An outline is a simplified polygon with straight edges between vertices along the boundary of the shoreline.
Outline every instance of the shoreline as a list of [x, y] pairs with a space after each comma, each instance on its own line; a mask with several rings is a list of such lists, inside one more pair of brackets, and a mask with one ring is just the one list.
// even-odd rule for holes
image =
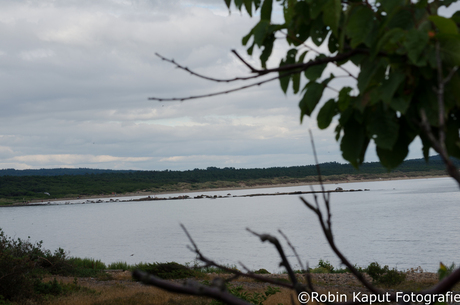
[[[0, 207], [17, 206], [35, 206], [44, 204], [44, 202], [55, 202], [59, 201], [102, 199], [119, 198], [135, 196], [145, 196], [147, 197], [165, 194], [173, 194], [198, 193], [216, 191], [224, 191], [258, 189], [263, 189], [283, 187], [289, 187], [315, 185], [320, 185], [318, 181], [313, 182], [294, 182], [271, 184], [265, 184], [251, 185], [249, 186], [242, 182], [238, 187], [203, 188], [195, 190], [185, 189], [157, 192], [144, 191], [106, 195], [96, 195], [72, 197], [55, 198], [47, 200], [32, 200], [26, 203], [22, 202], [17, 202], [10, 204], [0, 205]], [[405, 176], [397, 177], [388, 177], [376, 179], [377, 178], [367, 179], [362, 178], [360, 179], [355, 179], [351, 176], [345, 180], [330, 181], [326, 179], [323, 182], [324, 185], [369, 182], [383, 181], [402, 180], [429, 179], [450, 177], [447, 175], [429, 175], [425, 176], [417, 176], [409, 177]]]

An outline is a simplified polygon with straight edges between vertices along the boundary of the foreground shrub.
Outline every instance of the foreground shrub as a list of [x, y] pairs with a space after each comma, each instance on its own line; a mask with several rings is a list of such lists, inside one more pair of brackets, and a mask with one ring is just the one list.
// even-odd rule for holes
[[32, 275], [35, 263], [26, 256], [22, 257], [16, 257], [10, 254], [10, 252], [3, 250], [0, 254], [0, 297], [3, 299], [15, 301], [24, 298], [30, 298], [33, 294], [33, 285], [34, 281], [31, 275]]
[[[235, 296], [252, 304], [259, 305], [263, 305], [263, 302], [267, 300], [270, 296], [280, 292], [280, 288], [268, 286], [264, 293], [260, 293], [256, 292], [250, 293], [244, 290], [241, 285], [236, 287], [232, 286], [227, 287], [228, 292], [229, 292]], [[225, 303], [216, 300], [212, 300], [210, 305], [222, 305]]]
[[30, 240], [14, 239], [6, 236], [0, 227], [0, 294], [1, 300], [13, 301], [30, 298], [34, 298], [45, 290], [52, 291], [58, 289], [57, 285], [50, 287], [39, 284], [38, 278], [45, 274], [86, 277], [94, 277], [102, 274], [105, 266], [102, 262], [91, 259], [87, 259], [69, 258], [64, 250], [60, 248], [52, 252], [50, 250], [42, 249], [42, 241], [33, 244]]
[[441, 262], [440, 265], [440, 267], [437, 272], [439, 277], [439, 280], [441, 280], [449, 275], [454, 271], [456, 267], [455, 263], [452, 263], [450, 267], [448, 267]]
[[137, 265], [137, 269], [139, 269], [146, 272], [161, 278], [164, 279], [178, 279], [191, 277], [195, 277], [200, 275], [200, 273], [189, 268], [185, 266], [175, 262], [161, 263], [155, 263], [141, 264]]
[[383, 268], [376, 262], [372, 262], [365, 270], [367, 273], [373, 280], [376, 283], [388, 286], [394, 286], [399, 284], [403, 282], [406, 278], [406, 274], [398, 271], [394, 268], [390, 270], [386, 264]]

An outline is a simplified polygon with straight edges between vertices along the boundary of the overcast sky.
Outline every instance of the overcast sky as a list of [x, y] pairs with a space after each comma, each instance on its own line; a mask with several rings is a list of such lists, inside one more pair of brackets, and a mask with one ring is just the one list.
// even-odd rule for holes
[[[299, 120], [298, 96], [284, 96], [277, 81], [237, 93], [217, 97], [180, 102], [149, 102], [148, 97], [182, 97], [233, 88], [239, 84], [217, 84], [193, 77], [156, 57], [157, 52], [203, 74], [222, 78], [248, 75], [248, 71], [229, 50], [235, 49], [254, 65], [259, 66], [258, 57], [250, 58], [241, 45], [241, 39], [257, 21], [235, 10], [230, 15], [223, 0], [130, 0], [64, 0], [43, 0], [39, 1], [1, 0], [0, 21], [0, 168], [25, 169], [30, 168], [78, 167], [152, 170], [205, 168], [209, 166], [247, 168], [314, 164], [307, 130], [313, 131], [320, 162], [344, 162], [333, 134], [333, 126], [324, 131], [319, 130], [314, 119], [305, 119], [302, 125]], [[277, 66], [287, 47], [281, 43], [268, 66]], [[419, 140], [411, 148], [410, 158], [421, 157]], [[365, 161], [377, 161], [374, 148], [370, 148]]]

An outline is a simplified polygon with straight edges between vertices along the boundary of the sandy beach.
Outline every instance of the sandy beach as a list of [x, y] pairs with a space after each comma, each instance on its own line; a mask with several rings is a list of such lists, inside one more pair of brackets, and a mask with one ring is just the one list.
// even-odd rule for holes
[[[198, 193], [216, 191], [227, 191], [249, 189], [265, 189], [281, 187], [292, 187], [299, 186], [299, 187], [311, 185], [319, 185], [319, 182], [282, 183], [272, 184], [263, 184], [247, 185], [243, 182], [241, 182], [238, 187], [209, 188], [195, 189], [179, 188], [175, 190], [160, 192], [148, 192], [143, 191], [124, 193], [118, 193], [106, 195], [76, 196], [72, 197], [52, 198], [45, 201], [43, 200], [33, 200], [26, 203], [22, 202], [17, 202], [6, 206], [25, 206], [45, 202], [65, 201], [76, 200], [87, 200], [116, 198], [138, 196], [152, 197], [164, 194], [171, 194]], [[416, 176], [410, 177], [406, 176], [394, 177], [388, 177], [376, 179], [364, 179], [362, 178], [358, 179], [353, 176], [349, 176], [347, 180], [330, 181], [326, 179], [322, 180], [324, 185], [334, 185], [339, 184], [345, 187], [347, 183], [369, 182], [380, 181], [403, 180], [425, 179], [449, 177], [448, 175], [442, 175], [438, 176], [430, 175], [425, 176]], [[326, 190], [332, 189], [326, 187]]]

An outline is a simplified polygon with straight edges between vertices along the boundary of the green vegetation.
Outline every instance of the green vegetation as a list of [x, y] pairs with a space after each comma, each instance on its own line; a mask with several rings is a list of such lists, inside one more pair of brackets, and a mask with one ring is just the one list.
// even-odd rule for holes
[[[267, 298], [281, 291], [279, 290], [281, 289], [268, 286], [263, 293], [254, 292], [252, 293], [245, 291], [241, 285], [237, 286], [227, 285], [227, 291], [235, 296], [252, 304], [259, 305], [263, 305], [263, 302], [267, 300]], [[225, 304], [219, 301], [212, 300], [210, 305], [221, 305]]]
[[453, 263], [448, 267], [442, 263], [440, 263], [440, 267], [438, 270], [439, 281], [440, 280], [441, 280], [449, 275], [454, 271], [456, 267], [455, 263]]
[[[183, 265], [175, 262], [159, 263], [142, 263], [130, 265], [125, 262], [116, 262], [107, 266], [99, 260], [88, 258], [80, 258], [68, 257], [63, 249], [58, 249], [53, 252], [49, 250], [42, 249], [42, 242], [32, 243], [28, 240], [14, 239], [6, 236], [0, 228], [0, 305], [8, 305], [14, 303], [23, 303], [29, 300], [39, 303], [56, 297], [69, 295], [75, 293], [96, 294], [96, 291], [79, 285], [77, 277], [89, 277], [101, 280], [111, 279], [111, 275], [105, 271], [106, 268], [115, 269], [132, 270], [139, 269], [165, 279], [195, 278], [209, 286], [209, 273], [231, 273], [214, 267], [200, 267], [197, 261]], [[366, 273], [373, 278], [375, 284], [387, 287], [395, 287], [405, 281], [406, 274], [386, 266], [382, 267], [375, 262], [364, 268], [356, 268], [361, 272]], [[244, 290], [242, 286], [229, 283], [226, 287], [230, 293], [253, 304], [262, 304], [271, 296], [281, 291], [277, 288], [266, 287], [264, 292]], [[349, 271], [346, 269], [335, 268], [329, 261], [320, 260], [315, 268], [310, 269], [310, 273], [342, 273]], [[254, 274], [263, 274], [278, 281], [289, 281], [286, 279], [277, 277], [264, 269], [258, 269]], [[448, 274], [455, 268], [454, 264], [449, 267], [442, 265], [439, 271], [440, 276]], [[73, 283], [65, 283], [57, 280], [56, 276], [69, 276], [75, 278]], [[237, 270], [235, 266], [225, 266], [226, 268]], [[296, 273], [306, 273], [302, 269]], [[45, 281], [45, 277], [55, 279]], [[213, 300], [211, 304], [220, 304]]]
[[372, 262], [364, 271], [373, 279], [374, 283], [380, 284], [386, 286], [393, 286], [397, 285], [401, 283], [405, 280], [406, 276], [405, 274], [395, 269], [391, 269], [386, 265], [382, 267], [376, 262]]
[[[379, 284], [383, 286], [395, 286], [400, 284], [404, 281], [406, 277], [406, 273], [396, 270], [395, 268], [391, 269], [386, 265], [382, 267], [376, 262], [371, 262], [368, 266], [364, 268], [356, 266], [355, 267], [359, 272], [363, 273], [367, 273], [373, 280], [374, 284]], [[347, 268], [337, 269], [328, 261], [320, 260], [317, 266], [309, 270], [310, 273], [346, 273], [350, 271]]]
[[147, 264], [139, 268], [141, 270], [161, 278], [164, 279], [176, 279], [196, 277], [200, 274], [196, 271], [185, 266], [175, 262], [161, 263], [157, 263]]
[[6, 236], [0, 228], [0, 301], [4, 300], [9, 301], [17, 301], [23, 299], [39, 299], [48, 294], [64, 294], [81, 288], [77, 285], [65, 285], [56, 281], [47, 284], [41, 282], [41, 278], [46, 275], [60, 275], [80, 277], [87, 276], [97, 277], [101, 275], [106, 276], [101, 269], [94, 268], [94, 265], [87, 265], [92, 260], [86, 259], [77, 259], [68, 257], [63, 249], [59, 248], [53, 253], [49, 250], [42, 249], [42, 242], [32, 243], [28, 240], [23, 240], [19, 238], [16, 240]]
[[[300, 183], [317, 182], [316, 166], [310, 165], [308, 166], [280, 167], [261, 169], [244, 169], [207, 167], [207, 169], [198, 169], [183, 171], [155, 171], [119, 172], [77, 175], [71, 170], [70, 174], [60, 175], [67, 172], [62, 169], [58, 169], [55, 176], [50, 176], [50, 170], [46, 170], [46, 176], [35, 175], [31, 176], [0, 176], [0, 204], [6, 204], [21, 201], [28, 201], [33, 199], [46, 200], [53, 198], [73, 197], [88, 195], [105, 195], [115, 193], [124, 193], [140, 191], [163, 192], [185, 190], [240, 187], [242, 183], [247, 186], [280, 184], [287, 183]], [[364, 163], [358, 171], [348, 164], [343, 164], [332, 162], [321, 164], [321, 172], [325, 181], [337, 181], [350, 179], [350, 175], [355, 179], [373, 179], [410, 176], [437, 175], [445, 175], [444, 164], [437, 158], [432, 158], [428, 164], [422, 159], [410, 160], [403, 163], [397, 171], [389, 172], [378, 163]], [[52, 194], [49, 197], [45, 192]]]
[[[305, 116], [310, 117], [315, 115], [319, 129], [327, 129], [334, 121], [336, 138], [339, 143], [343, 158], [357, 168], [363, 163], [366, 152], [371, 142], [375, 144], [377, 154], [382, 165], [390, 169], [399, 166], [407, 156], [410, 145], [418, 136], [422, 142], [424, 155], [426, 159], [432, 147], [447, 160], [449, 156], [460, 158], [459, 116], [460, 112], [460, 73], [457, 69], [460, 64], [460, 12], [451, 7], [452, 18], [442, 17], [442, 9], [449, 7], [456, 0], [424, 1], [396, 1], [390, 0], [368, 1], [358, 0], [350, 1], [330, 0], [326, 1], [308, 0], [275, 1], [271, 0], [225, 0], [228, 8], [246, 12], [255, 19], [254, 25], [242, 39], [242, 44], [246, 46], [248, 55], [253, 55], [254, 49], [260, 51], [260, 67], [251, 67], [249, 84], [244, 83], [239, 90], [264, 83], [251, 80], [255, 77], [270, 74], [279, 80], [280, 89], [285, 93], [292, 88], [293, 94], [298, 96], [301, 122]], [[266, 68], [272, 52], [280, 43], [288, 45], [278, 67]], [[350, 82], [337, 82], [336, 79], [344, 77]]]

